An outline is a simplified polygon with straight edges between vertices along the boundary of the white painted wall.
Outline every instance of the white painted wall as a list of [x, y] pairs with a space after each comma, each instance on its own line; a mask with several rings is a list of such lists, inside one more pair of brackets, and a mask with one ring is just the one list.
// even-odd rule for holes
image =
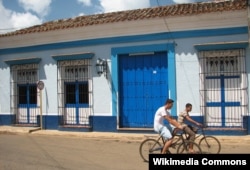
[[[0, 37], [0, 49], [53, 43], [58, 42], [68, 42], [78, 40], [83, 40], [96, 38], [113, 37], [128, 35], [140, 35], [152, 33], [163, 32], [187, 30], [195, 30], [213, 28], [220, 28], [242, 26], [247, 26], [247, 11], [229, 11], [231, 12], [202, 14], [194, 16], [185, 16], [162, 18], [158, 18], [146, 20], [126, 22], [121, 22], [109, 24], [104, 24], [72, 29], [68, 29], [39, 33], [5, 37]], [[93, 88], [94, 110], [95, 115], [111, 115], [112, 102], [111, 99], [111, 88], [110, 79], [108, 80], [102, 75], [100, 78], [96, 73], [94, 66], [97, 58], [110, 59], [111, 53], [111, 48], [116, 47], [123, 47], [135, 45], [141, 45], [170, 42], [168, 40], [159, 40], [161, 41], [142, 42], [132, 43], [112, 44], [93, 46], [86, 46], [74, 48], [66, 48], [58, 50], [41, 51], [4, 55], [0, 55], [0, 75], [1, 79], [0, 88], [0, 114], [10, 113], [10, 72], [9, 68], [3, 61], [12, 59], [36, 57], [42, 58], [40, 65], [40, 70], [39, 77], [45, 84], [45, 88], [43, 92], [43, 112], [47, 115], [58, 115], [57, 96], [57, 71], [56, 62], [51, 56], [63, 54], [67, 54], [89, 52], [93, 52], [95, 55], [92, 61]], [[195, 44], [235, 41], [248, 41], [248, 35], [227, 36], [177, 39], [174, 40], [177, 45], [175, 50], [176, 54], [176, 70], [177, 92], [177, 111], [183, 110], [185, 105], [188, 101], [193, 104], [193, 113], [199, 113], [199, 69], [197, 53], [194, 47]], [[246, 57], [248, 66], [250, 64], [249, 57]], [[111, 64], [109, 61], [109, 70], [111, 70]], [[247, 55], [250, 53], [248, 48]], [[249, 74], [250, 68], [247, 68]]]
[[[108, 81], [103, 75], [100, 78], [97, 74], [94, 66], [97, 59], [98, 58], [110, 59], [112, 47], [123, 47], [135, 45], [142, 45], [160, 43], [164, 43], [167, 41], [154, 41], [152, 42], [140, 42], [134, 43], [112, 44], [97, 46], [93, 46], [73, 48], [66, 48], [58, 50], [41, 51], [25, 53], [6, 55], [0, 56], [1, 66], [0, 74], [1, 80], [0, 87], [1, 93], [0, 97], [1, 105], [1, 112], [2, 114], [10, 112], [10, 91], [9, 87], [10, 83], [10, 71], [7, 65], [2, 61], [18, 58], [38, 57], [42, 59], [40, 63], [40, 70], [39, 74], [40, 80], [44, 81], [45, 85], [45, 89], [43, 91], [43, 113], [47, 115], [58, 115], [57, 96], [57, 70], [56, 61], [51, 56], [55, 55], [88, 52], [93, 52], [95, 55], [92, 61], [93, 88], [94, 108], [94, 115], [112, 115], [111, 110], [112, 105], [111, 96], [111, 90], [110, 77]], [[200, 38], [194, 38], [176, 39], [175, 41], [177, 45], [175, 50], [176, 54], [176, 70], [177, 92], [177, 101], [178, 111], [182, 110], [187, 102], [193, 103], [193, 109], [192, 113], [199, 113], [199, 68], [197, 52], [194, 47], [195, 44], [200, 44], [212, 42], [237, 41], [241, 41], [249, 39], [246, 35], [226, 36]], [[109, 61], [109, 70], [111, 70], [111, 64]], [[249, 64], [249, 60], [247, 56], [247, 61]], [[249, 54], [249, 49], [246, 53]]]

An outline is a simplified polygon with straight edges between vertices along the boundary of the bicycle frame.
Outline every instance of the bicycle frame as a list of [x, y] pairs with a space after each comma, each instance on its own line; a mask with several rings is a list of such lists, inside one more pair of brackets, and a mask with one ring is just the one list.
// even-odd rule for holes
[[152, 148], [154, 148], [157, 143], [158, 142], [160, 142], [160, 139], [163, 144], [163, 146], [162, 146], [158, 148], [153, 149], [155, 150], [150, 150], [150, 152], [155, 151], [161, 150], [162, 149], [165, 143], [164, 138], [161, 136], [159, 136], [156, 141], [158, 141], [156, 142], [155, 142]]
[[[203, 128], [198, 128], [197, 132], [196, 131], [195, 134], [196, 134], [195, 139], [200, 138], [198, 137], [202, 137], [202, 138], [206, 136]], [[184, 132], [183, 134], [185, 137], [185, 139], [188, 139], [188, 134]], [[200, 133], [198, 133], [199, 132], [200, 130]]]
[[[189, 148], [190, 146], [194, 146], [196, 151], [199, 151], [196, 153], [202, 153], [200, 146], [196, 143], [188, 140], [185, 138], [185, 132], [183, 131], [176, 131], [179, 133], [173, 133], [172, 135], [173, 137], [172, 142], [166, 153], [166, 154], [179, 153], [189, 153]], [[168, 140], [164, 140], [164, 137], [160, 135], [158, 137], [154, 138], [149, 137], [141, 142], [139, 149], [140, 154], [144, 161], [148, 161], [147, 153], [148, 154], [150, 154], [161, 153], [163, 148], [167, 141]], [[177, 151], [172, 151], [171, 148], [172, 148]]]
[[[174, 140], [170, 146], [171, 148], [176, 149], [176, 146], [181, 145], [179, 144], [185, 143], [185, 139], [186, 140], [183, 135], [186, 133], [183, 132], [179, 134], [175, 134], [173, 137], [173, 141]], [[161, 141], [163, 145], [163, 146], [159, 147], [160, 148], [155, 148], [153, 151], [161, 150], [162, 149], [165, 144], [165, 142], [166, 142], [162, 136], [159, 136], [156, 141], [158, 141], [152, 146], [155, 146], [157, 142], [160, 142]], [[167, 151], [170, 153], [171, 153], [169, 150]]]
[[196, 133], [196, 135], [195, 139], [199, 138], [200, 137], [205, 137], [206, 136], [203, 128], [199, 128], [197, 132], [200, 131], [202, 132], [200, 133]]

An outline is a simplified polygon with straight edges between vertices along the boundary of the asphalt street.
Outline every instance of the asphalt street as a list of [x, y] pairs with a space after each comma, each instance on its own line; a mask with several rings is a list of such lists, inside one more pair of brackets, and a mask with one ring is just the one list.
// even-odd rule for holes
[[[73, 132], [53, 130], [41, 130], [36, 128], [7, 126], [0, 126], [0, 170], [31, 170], [35, 169], [40, 170], [57, 170], [61, 169], [70, 170], [85, 170], [83, 169], [100, 170], [106, 169], [113, 170], [143, 170], [148, 169], [148, 163], [146, 163], [140, 158], [139, 149], [140, 143], [147, 137], [155, 138], [158, 134], [128, 133], [96, 132]], [[221, 153], [226, 154], [243, 153], [250, 154], [250, 135], [244, 136], [216, 136], [220, 141], [222, 145]]]

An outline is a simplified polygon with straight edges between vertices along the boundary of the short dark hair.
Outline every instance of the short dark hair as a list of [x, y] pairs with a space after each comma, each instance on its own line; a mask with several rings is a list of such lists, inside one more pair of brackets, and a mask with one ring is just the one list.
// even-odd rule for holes
[[167, 99], [165, 103], [165, 104], [172, 103], [175, 101], [171, 99]]
[[192, 104], [188, 103], [186, 104], [186, 108], [192, 106]]

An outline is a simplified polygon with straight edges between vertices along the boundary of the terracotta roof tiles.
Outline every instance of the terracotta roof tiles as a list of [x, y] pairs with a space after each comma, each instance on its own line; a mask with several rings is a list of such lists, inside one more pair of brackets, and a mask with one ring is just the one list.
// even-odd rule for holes
[[84, 16], [80, 16], [75, 18], [63, 19], [47, 22], [40, 25], [37, 25], [27, 28], [4, 34], [0, 34], [0, 37], [12, 36], [15, 35], [42, 32], [71, 28], [88, 26], [89, 25], [95, 25], [99, 24], [121, 22], [126, 21], [139, 20], [151, 18], [162, 17], [176, 16], [191, 15], [195, 15], [222, 11], [243, 10], [247, 10], [247, 0], [227, 0], [223, 1], [215, 1], [194, 3], [184, 4], [178, 4], [167, 6], [163, 6], [148, 8], [131, 10], [115, 12], [100, 14]]

